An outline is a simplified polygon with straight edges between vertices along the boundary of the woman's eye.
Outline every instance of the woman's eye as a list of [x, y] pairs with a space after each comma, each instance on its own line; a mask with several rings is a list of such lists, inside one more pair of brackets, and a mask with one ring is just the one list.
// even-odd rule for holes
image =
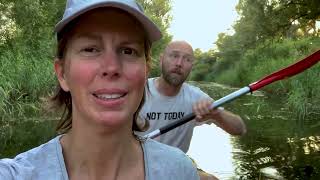
[[125, 54], [130, 55], [134, 54], [134, 50], [129, 48], [124, 48], [123, 50], [122, 48], [122, 53]]
[[80, 48], [80, 49], [79, 53], [83, 56], [88, 57], [96, 56], [100, 54], [101, 53], [101, 49], [97, 47], [93, 46], [88, 46], [90, 47], [86, 47]]
[[96, 53], [100, 51], [96, 48], [94, 47], [87, 47], [89, 48], [85, 48], [80, 51], [90, 53]]
[[139, 56], [139, 55], [138, 51], [132, 48], [122, 48], [121, 50], [121, 54], [125, 55], [134, 56]]

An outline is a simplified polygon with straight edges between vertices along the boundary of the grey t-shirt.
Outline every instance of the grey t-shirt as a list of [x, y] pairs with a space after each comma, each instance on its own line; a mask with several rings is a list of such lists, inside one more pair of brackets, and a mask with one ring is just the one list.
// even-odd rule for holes
[[[180, 119], [185, 116], [193, 112], [192, 109], [192, 105], [199, 100], [207, 98], [211, 98], [199, 88], [191, 85], [187, 83], [184, 83], [181, 88], [179, 93], [175, 96], [165, 96], [159, 93], [155, 86], [155, 78], [149, 78], [148, 80], [149, 90], [146, 90], [146, 101], [140, 112], [139, 117], [142, 119], [149, 120], [150, 128], [146, 132], [137, 134], [145, 135], [151, 132], [175, 121]], [[193, 132], [194, 126], [201, 124], [194, 121], [189, 121], [189, 122], [174, 129], [154, 139], [160, 142], [172, 146], [177, 147], [186, 153], [189, 148]]]
[[[26, 152], [19, 154], [13, 159], [0, 159], [0, 180], [68, 180], [68, 177], [62, 152], [62, 148], [59, 140], [61, 136], [58, 136], [48, 142]], [[145, 180], [161, 180], [165, 179], [180, 180], [200, 180], [196, 170], [191, 161], [183, 152], [178, 149], [162, 144], [150, 139], [142, 139], [141, 143], [144, 155], [145, 175]]]

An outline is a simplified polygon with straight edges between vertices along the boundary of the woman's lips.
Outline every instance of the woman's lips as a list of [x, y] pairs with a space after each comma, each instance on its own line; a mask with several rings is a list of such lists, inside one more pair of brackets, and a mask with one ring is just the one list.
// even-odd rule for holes
[[94, 96], [97, 103], [103, 106], [111, 108], [113, 107], [117, 107], [123, 103], [124, 103], [126, 95], [128, 94], [128, 92], [123, 90], [108, 90], [102, 89], [94, 92], [93, 95]]
[[121, 93], [115, 93], [113, 94], [94, 94], [94, 96], [102, 100], [111, 100], [118, 99], [125, 96], [127, 94], [123, 93], [119, 94]]

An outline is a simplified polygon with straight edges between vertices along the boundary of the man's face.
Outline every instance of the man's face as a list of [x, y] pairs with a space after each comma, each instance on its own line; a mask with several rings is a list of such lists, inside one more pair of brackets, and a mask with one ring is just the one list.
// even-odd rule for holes
[[164, 53], [160, 58], [161, 65], [162, 71], [162, 76], [167, 83], [174, 86], [181, 86], [186, 79], [191, 71], [194, 59], [193, 50], [191, 46], [185, 42], [174, 42], [170, 44], [169, 44]]

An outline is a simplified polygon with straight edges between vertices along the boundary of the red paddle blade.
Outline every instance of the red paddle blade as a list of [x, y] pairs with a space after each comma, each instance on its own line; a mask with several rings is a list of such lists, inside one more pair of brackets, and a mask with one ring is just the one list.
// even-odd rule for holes
[[293, 76], [309, 68], [314, 65], [318, 62], [320, 61], [320, 50], [318, 50], [318, 51], [300, 61], [290, 66], [276, 72], [260, 80], [249, 85], [251, 92], [261, 88], [273, 82], [286, 78]]

